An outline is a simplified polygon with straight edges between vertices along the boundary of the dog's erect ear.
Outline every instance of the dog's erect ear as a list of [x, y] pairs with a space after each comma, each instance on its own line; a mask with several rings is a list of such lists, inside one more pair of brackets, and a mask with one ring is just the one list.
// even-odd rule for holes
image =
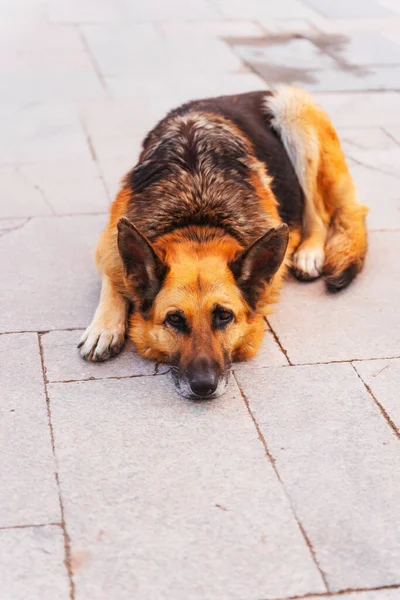
[[137, 228], [126, 218], [121, 218], [118, 223], [118, 247], [125, 269], [126, 274], [129, 278], [133, 288], [141, 303], [141, 308], [144, 312], [150, 308], [155, 297], [159, 291], [168, 270], [167, 266], [159, 257], [147, 238], [139, 232]]
[[229, 266], [233, 273], [237, 283], [249, 305], [254, 309], [259, 298], [265, 288], [265, 286], [272, 278], [280, 266], [284, 258], [289, 238], [289, 228], [285, 223], [278, 227], [271, 229], [248, 248], [243, 251]]

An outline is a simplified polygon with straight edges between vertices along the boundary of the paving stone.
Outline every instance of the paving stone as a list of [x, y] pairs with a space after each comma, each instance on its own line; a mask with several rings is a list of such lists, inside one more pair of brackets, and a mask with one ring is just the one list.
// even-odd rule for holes
[[120, 3], [116, 0], [111, 1], [107, 0], [60, 0], [53, 2], [48, 3], [47, 8], [48, 18], [51, 23], [86, 23], [119, 22], [123, 21], [126, 16]]
[[57, 217], [40, 218], [28, 221], [23, 227], [11, 231], [0, 238], [0, 276], [2, 283], [2, 292], [0, 298], [0, 331], [24, 331], [29, 330], [44, 331], [52, 329], [77, 328], [85, 328], [90, 322], [97, 304], [100, 286], [93, 259], [96, 241], [106, 222], [106, 215], [101, 216]]
[[19, 525], [47, 523], [60, 521], [60, 512], [54, 472], [55, 472], [46, 407], [46, 403], [37, 335], [33, 334], [0, 335], [0, 386], [2, 391], [0, 403], [1, 410], [0, 431], [2, 462], [2, 473], [0, 491], [0, 528]]
[[260, 442], [245, 405], [233, 380], [229, 392], [215, 402], [193, 403], [176, 396], [170, 378], [160, 377], [84, 382], [49, 385], [58, 459], [67, 526], [71, 537], [72, 555], [80, 557], [85, 567], [75, 573], [76, 600], [109, 598], [117, 600], [135, 596], [143, 599], [171, 597], [207, 600], [277, 597], [324, 591], [324, 586], [291, 511], [290, 506]]
[[400, 407], [398, 395], [400, 387], [400, 359], [385, 359], [383, 360], [355, 362], [353, 364], [356, 370], [364, 382], [368, 385], [370, 389], [396, 426], [400, 429]]
[[133, 25], [122, 26], [88, 26], [83, 29], [84, 34], [102, 73], [106, 77], [125, 74], [133, 79], [137, 90], [137, 83], [138, 79], [161, 76], [165, 77], [182, 74], [205, 73], [210, 74], [232, 72], [239, 71], [242, 67], [241, 62], [224, 42], [217, 39], [203, 39], [193, 35], [189, 46], [186, 40], [176, 37], [164, 38], [151, 24]]
[[172, 21], [164, 22], [159, 24], [159, 30], [168, 38], [190, 39], [194, 37], [209, 38], [220, 38], [235, 37], [233, 38], [250, 37], [252, 38], [265, 36], [265, 31], [258, 23], [246, 20], [238, 21], [227, 20], [215, 21], [198, 21], [192, 22]]
[[76, 346], [83, 331], [54, 331], [42, 335], [41, 339], [44, 353], [44, 361], [47, 379], [51, 382], [58, 381], [90, 379], [101, 379], [111, 377], [125, 377], [143, 375], [154, 375], [156, 363], [140, 357], [136, 352], [132, 343], [128, 341], [120, 355], [103, 363], [90, 363], [81, 358]]
[[52, 209], [39, 186], [35, 185], [28, 181], [18, 166], [0, 166], [0, 176], [2, 183], [2, 187], [3, 199], [0, 205], [0, 218], [13, 218], [46, 215], [53, 214]]
[[388, 17], [393, 13], [379, 2], [376, 0], [353, 0], [351, 3], [346, 0], [304, 0], [305, 3], [317, 11], [328, 17], [339, 18], [343, 17], [346, 18], [371, 18]]
[[10, 219], [0, 219], [0, 236], [5, 235], [11, 231], [15, 229], [17, 229], [23, 226], [28, 222], [29, 218], [14, 218]]
[[365, 269], [348, 289], [333, 295], [326, 292], [322, 282], [306, 284], [291, 280], [285, 284], [280, 303], [269, 320], [272, 327], [277, 334], [283, 347], [287, 350], [290, 360], [297, 364], [343, 360], [378, 358], [398, 355], [400, 346], [400, 314], [398, 310], [398, 299], [400, 291], [400, 265], [397, 257], [400, 251], [400, 232], [388, 231], [386, 232], [371, 232], [369, 238], [369, 248]]
[[160, 0], [146, 0], [146, 2], [133, 2], [130, 0], [124, 0], [123, 5], [125, 13], [130, 20], [140, 22], [145, 20], [160, 21], [165, 21], [176, 20], [187, 21], [209, 19], [219, 19], [219, 14], [215, 7], [213, 2], [209, 2], [206, 0], [168, 0], [168, 2], [160, 2]]
[[248, 361], [235, 363], [234, 368], [235, 373], [247, 372], [251, 372], [256, 368], [260, 368], [268, 366], [277, 366], [288, 365], [288, 361], [275, 340], [271, 331], [270, 331], [267, 326], [261, 346], [255, 358]]
[[400, 192], [398, 188], [398, 176], [385, 174], [357, 164], [351, 164], [350, 169], [358, 191], [358, 196], [361, 202], [365, 203], [370, 208], [367, 218], [368, 226], [370, 230], [388, 230], [392, 229], [396, 230], [400, 229]]
[[282, 67], [282, 79], [285, 75], [285, 69], [290, 68], [294, 70], [323, 69], [330, 69], [336, 66], [333, 59], [320, 51], [309, 39], [299, 38], [289, 39], [285, 39], [280, 43], [260, 45], [246, 45], [246, 43], [234, 45], [235, 51], [242, 59], [248, 63], [256, 65], [256, 68], [268, 76], [268, 72], [277, 67]]
[[316, 95], [316, 98], [321, 106], [327, 111], [336, 127], [369, 127], [400, 124], [400, 113], [398, 110], [399, 98], [399, 94], [395, 92], [370, 93], [366, 92], [361, 95], [354, 93], [347, 93], [337, 94], [329, 93]]
[[100, 96], [104, 93], [90, 59], [75, 27], [40, 27], [26, 28], [25, 32], [0, 42], [0, 86], [2, 102], [12, 102], [17, 98], [23, 98], [25, 102], [34, 101], [50, 102], [53, 98], [65, 103], [67, 99], [75, 100], [90, 96]]
[[350, 154], [360, 151], [384, 151], [388, 150], [390, 151], [399, 149], [399, 145], [384, 129], [377, 127], [346, 127], [344, 128], [337, 128], [342, 147], [346, 154]]
[[248, 398], [250, 407], [261, 430], [296, 513], [306, 531], [331, 591], [398, 584], [400, 553], [400, 519], [396, 501], [400, 491], [400, 454], [398, 448], [398, 440], [350, 364], [331, 364], [296, 367], [259, 369], [249, 373], [239, 374], [238, 379]]
[[64, 543], [62, 531], [59, 527], [48, 526], [19, 529], [0, 530], [0, 568], [1, 592], [3, 600], [55, 600], [66, 600], [70, 599], [68, 579], [64, 563]]
[[397, 141], [397, 144], [400, 145], [400, 125], [399, 123], [394, 125], [392, 124], [385, 126], [384, 130]]
[[282, 0], [279, 2], [264, 2], [257, 0], [213, 0], [213, 2], [223, 16], [232, 19], [252, 19], [256, 20], [271, 19], [304, 19], [313, 18], [316, 13], [302, 2], [295, 0]]
[[46, 103], [42, 104], [27, 102], [22, 106], [6, 104], [0, 105], [0, 125], [2, 132], [0, 140], [0, 162], [9, 164], [32, 163], [44, 162], [49, 163], [74, 160], [85, 162], [91, 162], [91, 157], [85, 134], [80, 123], [77, 111], [67, 104]]
[[396, 65], [400, 63], [400, 44], [392, 40], [377, 32], [354, 32], [345, 42], [341, 43], [335, 53], [341, 56], [350, 64], [371, 66], [372, 65]]
[[[247, 92], [256, 90], [269, 89], [267, 83], [253, 73], [247, 72], [219, 74], [206, 75], [202, 74], [195, 78], [183, 75], [159, 73], [156, 79], [142, 79], [142, 99], [146, 99], [150, 103], [152, 98], [163, 95], [163, 105], [168, 106], [167, 110], [188, 101], [195, 99]], [[134, 98], [137, 94], [135, 83], [127, 74], [122, 77], [106, 77], [106, 82], [114, 97], [118, 99]]]
[[66, 163], [55, 163], [50, 166], [42, 164], [30, 165], [22, 165], [18, 171], [25, 180], [29, 182], [34, 190], [40, 190], [41, 196], [45, 198], [47, 205], [51, 206], [52, 212], [59, 215], [66, 214], [80, 214], [102, 212], [107, 212], [109, 208], [109, 201], [104, 184], [100, 177], [98, 169], [94, 162], [84, 162], [70, 161]]

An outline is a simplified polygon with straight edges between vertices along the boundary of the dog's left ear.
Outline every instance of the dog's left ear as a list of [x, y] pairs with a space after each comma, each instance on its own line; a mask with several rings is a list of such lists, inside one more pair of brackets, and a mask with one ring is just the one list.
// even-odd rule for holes
[[160, 289], [168, 270], [167, 266], [158, 255], [148, 239], [126, 218], [121, 218], [117, 224], [118, 232], [118, 246], [125, 270], [131, 284], [134, 292], [141, 304], [141, 308], [144, 312], [149, 309], [152, 303]]
[[271, 229], [248, 248], [243, 251], [229, 266], [233, 273], [237, 283], [249, 305], [254, 309], [259, 298], [265, 288], [265, 285], [270, 282], [273, 276], [280, 266], [284, 258], [289, 238], [289, 228], [285, 223], [278, 227]]

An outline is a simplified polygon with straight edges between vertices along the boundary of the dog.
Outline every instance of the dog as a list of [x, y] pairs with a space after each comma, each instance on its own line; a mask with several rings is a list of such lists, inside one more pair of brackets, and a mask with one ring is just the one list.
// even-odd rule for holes
[[299, 279], [308, 281], [323, 276], [329, 291], [337, 291], [346, 287], [362, 269], [367, 249], [366, 216], [367, 208], [358, 202], [355, 188], [335, 130], [327, 115], [306, 92], [292, 87], [283, 87], [274, 92], [255, 92], [190, 102], [170, 112], [145, 138], [138, 164], [123, 179], [121, 188], [112, 206], [108, 224], [97, 245], [96, 261], [102, 280], [100, 300], [92, 322], [79, 342], [81, 356], [90, 361], [105, 360], [121, 351], [127, 332], [141, 356], [170, 364], [177, 391], [186, 398], [215, 398], [225, 391], [232, 362], [254, 358], [263, 336], [265, 320], [277, 298], [287, 270], [290, 266]]

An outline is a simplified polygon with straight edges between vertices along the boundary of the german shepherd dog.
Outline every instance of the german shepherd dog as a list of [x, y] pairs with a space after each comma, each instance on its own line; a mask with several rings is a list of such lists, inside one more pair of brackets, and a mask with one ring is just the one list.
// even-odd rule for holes
[[273, 93], [264, 91], [190, 102], [168, 114], [145, 138], [138, 164], [126, 176], [111, 209], [109, 222], [99, 241], [96, 252], [96, 262], [102, 278], [100, 301], [92, 322], [79, 342], [81, 356], [92, 361], [101, 361], [119, 353], [128, 332], [141, 356], [170, 364], [178, 392], [188, 398], [214, 398], [225, 391], [232, 362], [249, 359], [255, 355], [263, 337], [265, 318], [277, 297], [288, 266], [300, 280], [311, 280], [323, 276], [329, 291], [337, 291], [347, 286], [362, 268], [367, 248], [365, 220], [367, 208], [360, 204], [336, 133], [328, 117], [306, 92], [286, 86]]

